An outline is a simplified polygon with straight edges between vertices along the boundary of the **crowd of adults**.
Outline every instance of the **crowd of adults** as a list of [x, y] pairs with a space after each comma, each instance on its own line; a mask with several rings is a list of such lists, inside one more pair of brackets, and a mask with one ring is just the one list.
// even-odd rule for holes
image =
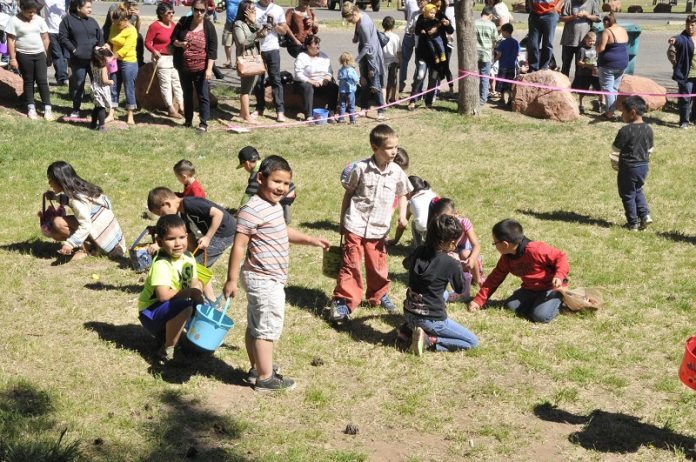
[[[144, 63], [143, 50], [148, 49], [155, 64], [157, 80], [170, 117], [184, 118], [184, 126], [193, 126], [194, 93], [199, 104], [199, 132], [205, 132], [210, 118], [209, 82], [216, 71], [218, 35], [211, 20], [209, 0], [194, 0], [188, 12], [175, 22], [173, 3], [163, 2], [156, 7], [157, 18], [142, 37], [137, 3], [129, 1], [111, 6], [103, 27], [92, 17], [91, 0], [42, 0], [20, 0], [18, 12], [7, 24], [10, 66], [18, 69], [23, 77], [28, 117], [37, 118], [33, 95], [34, 83], [38, 84], [46, 119], [52, 118], [46, 68], [53, 64], [57, 85], [69, 84], [72, 103], [71, 117], [79, 118], [87, 75], [93, 77], [91, 60], [94, 47], [108, 46], [116, 58], [110, 73], [112, 79], [110, 121], [119, 102], [120, 90], [124, 89], [128, 123], [135, 123], [133, 114], [137, 106], [135, 86], [138, 70]], [[270, 85], [276, 121], [285, 122], [285, 90], [288, 82], [281, 75], [282, 48], [294, 62], [294, 84], [289, 88], [303, 98], [301, 117], [310, 118], [317, 100], [329, 111], [336, 111], [340, 91], [329, 57], [320, 50], [320, 24], [308, 0], [299, 0], [298, 5], [285, 10], [270, 0], [226, 0], [224, 7], [226, 19], [221, 38], [227, 60], [219, 67], [234, 68], [238, 57], [259, 54], [267, 71], [260, 75], [241, 77], [239, 119], [245, 123], [254, 124], [266, 109], [265, 87]], [[583, 41], [596, 23], [602, 22], [603, 30], [596, 43], [598, 85], [606, 92], [616, 92], [629, 63], [627, 31], [617, 23], [613, 13], [600, 18], [597, 0], [528, 0], [527, 68], [530, 73], [554, 67], [553, 39], [558, 20], [564, 24], [561, 40], [562, 73], [569, 75], [574, 62], [577, 71]], [[437, 89], [442, 81], [451, 81], [450, 63], [455, 22], [453, 7], [444, 0], [404, 0], [405, 31], [399, 45], [398, 92], [404, 94], [412, 56], [414, 67], [409, 110], [423, 98], [426, 106], [432, 105], [438, 91], [422, 92]], [[357, 99], [363, 111], [376, 104], [379, 118], [383, 117], [385, 105], [384, 91], [386, 75], [383, 36], [368, 14], [347, 1], [340, 12], [345, 21], [356, 26], [353, 42], [357, 44], [356, 61], [360, 78]], [[673, 77], [682, 93], [692, 91], [696, 73], [690, 69], [694, 48], [693, 41], [694, 23], [689, 15], [685, 31], [669, 41], [676, 50]], [[496, 31], [513, 19], [502, 0], [487, 0]], [[691, 119], [691, 100], [683, 97], [680, 101], [680, 125], [685, 126]], [[614, 118], [616, 97], [607, 95], [604, 106], [604, 117]], [[443, 56], [435, 52], [432, 40], [445, 44]], [[434, 5], [435, 14], [422, 15], [427, 4]], [[489, 58], [478, 68], [487, 75]], [[255, 110], [249, 106], [252, 92], [256, 101]]]

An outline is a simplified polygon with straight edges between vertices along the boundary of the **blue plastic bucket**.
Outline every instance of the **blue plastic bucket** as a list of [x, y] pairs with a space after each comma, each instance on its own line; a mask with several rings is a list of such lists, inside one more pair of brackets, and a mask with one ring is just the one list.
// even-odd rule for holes
[[215, 351], [222, 343], [227, 333], [234, 325], [234, 321], [229, 317], [225, 315], [231, 303], [231, 298], [227, 298], [223, 311], [216, 310], [217, 303], [213, 304], [207, 303], [197, 305], [194, 316], [191, 321], [187, 331], [187, 339], [195, 346], [200, 349], [211, 352]]
[[316, 108], [318, 109], [313, 109], [312, 114], [316, 125], [323, 125], [328, 123], [329, 110], [321, 108]]

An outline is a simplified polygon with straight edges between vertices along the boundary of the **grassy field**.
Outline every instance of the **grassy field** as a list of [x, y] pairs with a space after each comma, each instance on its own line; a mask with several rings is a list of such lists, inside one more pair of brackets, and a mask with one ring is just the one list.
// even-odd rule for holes
[[[549, 325], [534, 325], [496, 307], [470, 314], [462, 304], [449, 305], [449, 315], [479, 335], [481, 348], [467, 353], [409, 355], [396, 340], [394, 329], [401, 320], [378, 309], [362, 308], [349, 326], [335, 329], [321, 318], [334, 283], [320, 274], [321, 254], [317, 248], [292, 247], [285, 330], [274, 358], [299, 383], [297, 390], [276, 396], [259, 396], [240, 381], [248, 368], [244, 347], [245, 303], [243, 292], [231, 313], [237, 324], [214, 356], [189, 356], [181, 366], [161, 368], [150, 360], [155, 344], [137, 322], [136, 300], [141, 287], [141, 276], [105, 258], [93, 258], [54, 267], [57, 245], [41, 236], [36, 216], [49, 162], [61, 159], [71, 162], [82, 176], [105, 188], [130, 242], [151, 221], [143, 217], [147, 190], [160, 184], [179, 189], [170, 167], [181, 158], [191, 159], [210, 198], [230, 208], [238, 204], [247, 176], [236, 169], [236, 152], [247, 143], [256, 146], [262, 154], [282, 154], [292, 163], [299, 197], [293, 206], [293, 226], [338, 243], [337, 224], [342, 192], [338, 174], [349, 161], [369, 156], [368, 134], [375, 122], [362, 119], [357, 127], [335, 126], [263, 130], [244, 135], [225, 134], [219, 121], [203, 138], [188, 130], [148, 124], [98, 135], [79, 125], [27, 120], [11, 110], [0, 110], [0, 212], [4, 222], [0, 242], [0, 258], [5, 274], [0, 322], [6, 327], [0, 347], [0, 461], [66, 460], [131, 461], [215, 460], [252, 461], [647, 460], [696, 460], [696, 394], [679, 383], [677, 372], [686, 339], [696, 331], [693, 296], [696, 291], [696, 211], [689, 186], [696, 175], [696, 163], [689, 148], [693, 133], [672, 128], [677, 115], [663, 112], [653, 117], [656, 142], [647, 191], [655, 224], [646, 232], [628, 233], [607, 153], [619, 124], [579, 122], [564, 124], [536, 120], [487, 107], [477, 119], [458, 117], [448, 103], [438, 103], [433, 111], [391, 110], [388, 115], [411, 159], [410, 172], [429, 180], [437, 193], [455, 198], [459, 210], [473, 221], [481, 240], [485, 268], [490, 271], [497, 259], [488, 230], [506, 216], [521, 220], [530, 239], [541, 239], [568, 252], [572, 285], [605, 287], [606, 307], [595, 315], [563, 315]], [[400, 262], [408, 250], [409, 241], [391, 250], [392, 299], [404, 300], [406, 276]], [[493, 298], [502, 301], [519, 283], [511, 277]], [[225, 279], [226, 259], [214, 266], [218, 289]], [[343, 433], [348, 422], [359, 427], [356, 436]], [[160, 120], [137, 115], [138, 122]]]

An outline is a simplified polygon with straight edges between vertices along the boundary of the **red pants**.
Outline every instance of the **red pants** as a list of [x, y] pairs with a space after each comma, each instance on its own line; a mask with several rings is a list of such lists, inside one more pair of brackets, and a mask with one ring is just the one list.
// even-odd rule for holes
[[334, 299], [340, 298], [345, 300], [351, 312], [356, 310], [362, 299], [363, 288], [361, 272], [362, 261], [364, 256], [367, 284], [366, 297], [371, 306], [379, 305], [382, 297], [388, 293], [390, 286], [388, 275], [387, 257], [384, 239], [365, 239], [349, 232], [344, 235], [344, 248], [342, 264], [338, 275], [336, 287], [333, 294]]

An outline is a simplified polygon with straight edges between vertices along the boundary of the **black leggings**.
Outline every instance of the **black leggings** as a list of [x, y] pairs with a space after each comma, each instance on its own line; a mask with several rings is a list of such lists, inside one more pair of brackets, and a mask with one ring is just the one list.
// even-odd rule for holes
[[94, 129], [97, 128], [103, 127], [105, 123], [106, 113], [106, 109], [103, 107], [99, 107], [95, 106], [92, 112], [92, 118], [90, 127]]
[[37, 82], [42, 102], [46, 105], [50, 105], [50, 95], [47, 77], [47, 72], [46, 55], [44, 52], [36, 54], [27, 54], [16, 52], [16, 57], [18, 62], [19, 70], [23, 79], [24, 94], [26, 105], [34, 105], [34, 82]]

